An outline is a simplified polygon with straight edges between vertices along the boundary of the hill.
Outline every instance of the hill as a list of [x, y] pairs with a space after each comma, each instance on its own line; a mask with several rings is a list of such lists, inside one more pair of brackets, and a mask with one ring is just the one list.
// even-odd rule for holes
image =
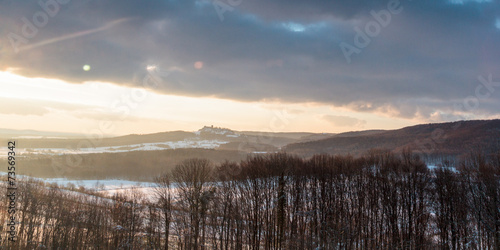
[[[17, 143], [18, 153], [24, 155], [49, 155], [72, 154], [105, 153], [113, 153], [135, 151], [144, 151], [187, 148], [199, 148], [212, 149], [235, 150], [251, 153], [274, 152], [279, 151], [282, 147], [291, 143], [316, 140], [330, 137], [333, 134], [295, 133], [255, 132], [242, 132], [234, 131], [229, 129], [210, 126], [206, 126], [196, 131], [192, 132], [180, 131], [174, 131], [149, 134], [136, 134], [114, 137], [101, 138], [96, 135], [92, 136], [87, 136], [81, 135], [77, 138], [73, 137], [64, 137], [46, 136], [52, 134], [36, 131], [25, 131], [26, 135], [21, 131], [14, 131], [17, 136], [7, 137], [0, 137], [0, 145], [7, 145], [8, 138], [13, 138]], [[0, 147], [0, 153], [5, 151], [6, 147]]]
[[357, 156], [361, 155], [374, 148], [387, 149], [396, 153], [400, 152], [407, 147], [412, 148], [415, 152], [428, 157], [443, 156], [441, 155], [457, 157], [466, 154], [476, 149], [480, 149], [486, 152], [492, 152], [500, 149], [500, 120], [479, 120], [429, 124], [418, 125], [395, 130], [382, 131], [378, 130], [372, 131], [351, 132], [335, 135], [330, 138], [308, 142], [294, 143], [290, 144], [283, 148], [283, 151], [307, 157], [318, 153], [339, 154], [349, 154]]

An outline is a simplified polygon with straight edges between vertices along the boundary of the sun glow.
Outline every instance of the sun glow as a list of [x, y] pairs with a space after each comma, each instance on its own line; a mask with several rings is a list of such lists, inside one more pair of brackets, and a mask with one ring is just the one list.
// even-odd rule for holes
[[[101, 121], [112, 122], [115, 128], [112, 134], [148, 133], [177, 130], [194, 131], [206, 125], [212, 124], [237, 130], [247, 130], [277, 132], [287, 131], [340, 132], [347, 130], [361, 130], [366, 126], [386, 128], [389, 123], [393, 128], [414, 124], [410, 121], [386, 117], [375, 114], [362, 114], [324, 104], [306, 103], [284, 103], [277, 101], [242, 102], [211, 97], [192, 97], [160, 94], [149, 90], [134, 88], [103, 82], [86, 82], [82, 84], [75, 84], [55, 79], [37, 78], [30, 78], [17, 75], [13, 72], [0, 72], [0, 104], [8, 108], [0, 109], [0, 120], [4, 121], [1, 127], [67, 132], [85, 133], [99, 127]], [[356, 127], [336, 127], [340, 124], [357, 120]], [[152, 72], [157, 69], [155, 65], [150, 65], [146, 68]]]

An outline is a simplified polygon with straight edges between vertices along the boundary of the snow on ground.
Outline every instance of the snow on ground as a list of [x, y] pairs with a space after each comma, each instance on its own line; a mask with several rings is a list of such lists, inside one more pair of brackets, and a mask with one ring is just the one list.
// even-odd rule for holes
[[[93, 189], [101, 193], [109, 195], [113, 195], [117, 193], [125, 193], [128, 191], [135, 190], [139, 191], [144, 194], [144, 197], [151, 198], [154, 196], [155, 183], [151, 182], [141, 182], [125, 180], [117, 179], [93, 180], [74, 180], [63, 178], [35, 178], [23, 175], [17, 175], [17, 178], [20, 179], [29, 178], [45, 182], [49, 184], [56, 184], [61, 187], [72, 187], [76, 188], [83, 187], [86, 189]], [[0, 172], [0, 176], [5, 176], [8, 174], [4, 172]], [[175, 188], [174, 184], [172, 188]]]
[[[50, 183], [55, 183], [61, 186], [67, 186], [74, 185], [77, 189], [81, 186], [85, 187], [85, 189], [94, 189], [99, 193], [106, 196], [110, 197], [116, 194], [122, 194], [129, 197], [132, 193], [132, 191], [140, 192], [140, 197], [148, 200], [154, 202], [156, 201], [155, 195], [156, 191], [155, 190], [156, 184], [152, 182], [136, 182], [132, 181], [115, 179], [103, 180], [70, 180], [63, 178], [56, 178], [48, 179], [38, 179]], [[170, 189], [174, 195], [177, 191], [177, 187], [175, 183], [173, 183]], [[72, 192], [78, 192], [77, 190]]]
[[[217, 148], [221, 145], [228, 143], [227, 141], [215, 140], [199, 140], [187, 139], [182, 141], [172, 141], [156, 143], [148, 143], [128, 145], [104, 147], [86, 148], [73, 149], [67, 148], [16, 148], [16, 154], [21, 155], [26, 154], [49, 155], [79, 154], [98, 153], [114, 153], [136, 151], [146, 151], [170, 149], [187, 148], [199, 148], [212, 149]], [[9, 151], [7, 147], [0, 147], [0, 158], [6, 158]]]
[[39, 179], [48, 183], [54, 183], [63, 186], [73, 185], [76, 187], [82, 186], [87, 189], [96, 188], [100, 190], [109, 190], [124, 189], [128, 189], [136, 186], [147, 187], [151, 187], [155, 184], [151, 182], [137, 182], [133, 181], [116, 179], [96, 180], [69, 180], [65, 178], [48, 178], [46, 179]]
[[[221, 145], [229, 143], [230, 139], [226, 140], [203, 140], [199, 137], [201, 133], [208, 133], [216, 135], [224, 135], [228, 138], [238, 138], [240, 135], [229, 129], [205, 126], [204, 128], [194, 132], [197, 136], [196, 138], [191, 138], [180, 141], [170, 141], [154, 143], [147, 143], [104, 147], [82, 148], [73, 149], [69, 148], [27, 148], [17, 147], [15, 150], [17, 155], [25, 155], [29, 154], [38, 155], [54, 155], [77, 154], [100, 153], [115, 153], [135, 151], [146, 151], [170, 149], [189, 148], [196, 148], [213, 149], [217, 148]], [[0, 147], [0, 159], [7, 158], [7, 154], [9, 151], [7, 147]], [[29, 136], [24, 137], [22, 136], [16, 138], [33, 138]], [[42, 137], [46, 139], [50, 137]], [[35, 136], [34, 138], [39, 138]]]
[[144, 197], [150, 198], [154, 196], [154, 190], [155, 184], [152, 182], [137, 182], [125, 180], [116, 179], [100, 180], [70, 180], [63, 178], [56, 178], [50, 179], [41, 179], [48, 183], [55, 183], [61, 186], [65, 186], [67, 187], [73, 185], [77, 188], [82, 186], [86, 189], [95, 189], [100, 193], [112, 196], [113, 195], [118, 193], [125, 194], [128, 192], [133, 190], [138, 191], [144, 195]]
[[[17, 178], [20, 179], [30, 178], [36, 180], [41, 181], [52, 184], [56, 184], [60, 186], [74, 186], [77, 188], [81, 186], [87, 189], [110, 190], [125, 189], [129, 189], [133, 187], [154, 187], [155, 183], [151, 182], [141, 182], [118, 179], [92, 180], [73, 180], [65, 178], [40, 178], [32, 177], [24, 175], [17, 175]], [[5, 176], [8, 174], [5, 172], [0, 172], [0, 176]]]
[[434, 171], [438, 169], [447, 169], [455, 173], [456, 173], [460, 172], [454, 167], [448, 167], [448, 168], [438, 165], [429, 164], [428, 166], [427, 164], [427, 167], [429, 170]]

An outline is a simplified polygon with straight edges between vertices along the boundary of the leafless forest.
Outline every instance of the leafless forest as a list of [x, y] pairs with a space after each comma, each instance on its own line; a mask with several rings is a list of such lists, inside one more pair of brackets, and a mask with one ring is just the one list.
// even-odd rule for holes
[[[91, 190], [69, 190], [30, 180], [18, 182], [17, 218], [19, 222], [17, 242], [9, 243], [3, 234], [1, 245], [13, 249], [404, 249], [500, 249], [500, 153], [493, 155], [471, 154], [452, 168], [449, 162], [443, 160], [443, 167], [431, 170], [416, 156], [406, 149], [400, 156], [381, 150], [373, 150], [362, 157], [318, 155], [305, 159], [283, 153], [251, 157], [238, 163], [213, 164], [205, 159], [188, 159], [169, 172], [157, 177], [154, 197], [150, 197], [133, 190], [126, 194], [103, 198]], [[4, 233], [8, 218], [6, 203], [0, 210], [0, 224]]]

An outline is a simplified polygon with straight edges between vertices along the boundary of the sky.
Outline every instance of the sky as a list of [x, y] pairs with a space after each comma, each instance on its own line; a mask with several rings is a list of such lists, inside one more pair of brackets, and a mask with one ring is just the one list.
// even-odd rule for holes
[[0, 128], [114, 135], [180, 130], [194, 131], [208, 124], [238, 130], [268, 131], [339, 132], [374, 129], [393, 129], [416, 124], [462, 120], [500, 118], [500, 2], [492, 0], [350, 0], [341, 1], [267, 0], [55, 0], [25, 1], [1, 0], [0, 5]]

